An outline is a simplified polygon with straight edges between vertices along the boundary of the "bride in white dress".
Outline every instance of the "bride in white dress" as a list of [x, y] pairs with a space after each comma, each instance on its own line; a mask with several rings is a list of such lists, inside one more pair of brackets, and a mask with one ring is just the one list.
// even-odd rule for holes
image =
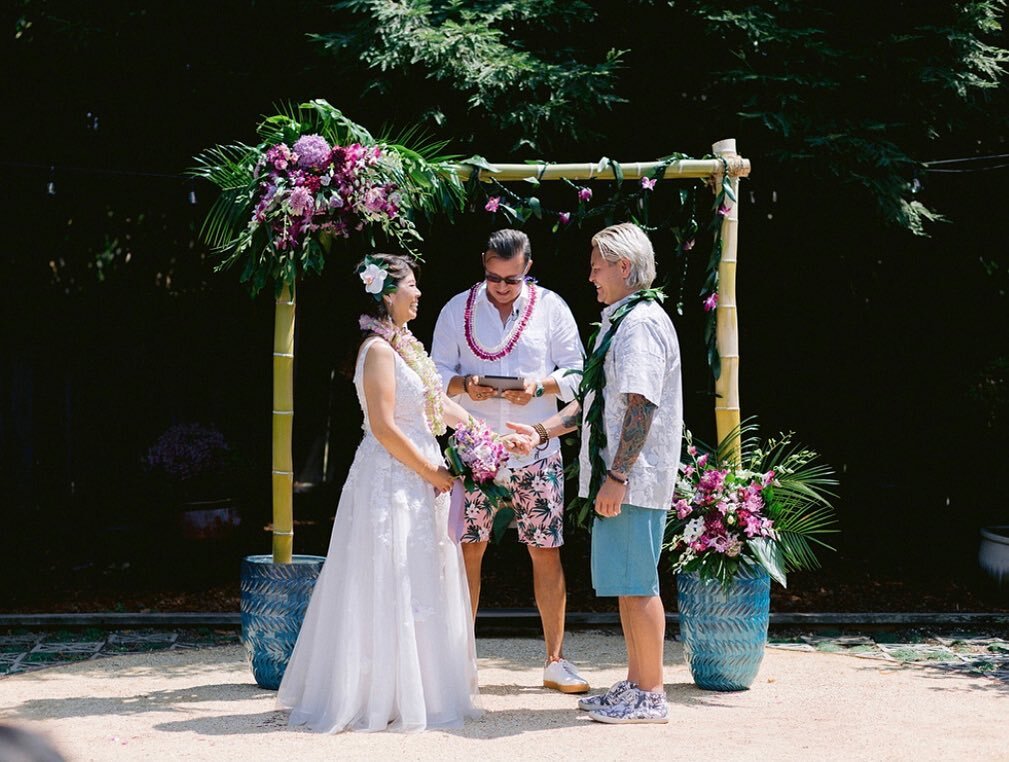
[[366, 334], [357, 357], [354, 382], [364, 417], [364, 436], [343, 487], [326, 561], [315, 588], [299, 637], [278, 692], [278, 706], [291, 709], [289, 722], [321, 732], [401, 730], [460, 727], [465, 719], [480, 716], [475, 650], [469, 597], [461, 551], [448, 534], [449, 490], [454, 479], [445, 467], [435, 434], [469, 419], [466, 411], [444, 396], [435, 366], [405, 325], [416, 316], [420, 293], [410, 258], [377, 254], [365, 258], [358, 270], [366, 290], [374, 296], [372, 314], [360, 319]]

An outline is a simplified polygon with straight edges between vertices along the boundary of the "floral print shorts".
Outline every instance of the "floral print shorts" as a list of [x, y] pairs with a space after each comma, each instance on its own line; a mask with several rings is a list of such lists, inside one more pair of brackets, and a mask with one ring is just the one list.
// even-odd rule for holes
[[[542, 548], [560, 547], [563, 543], [564, 503], [564, 477], [561, 453], [557, 451], [554, 455], [513, 471], [508, 485], [512, 492], [512, 503], [503, 503], [502, 507], [512, 507], [515, 511], [520, 542], [533, 547]], [[485, 542], [489, 540], [493, 523], [493, 516], [482, 493], [466, 491], [465, 531], [461, 539], [463, 543]]]

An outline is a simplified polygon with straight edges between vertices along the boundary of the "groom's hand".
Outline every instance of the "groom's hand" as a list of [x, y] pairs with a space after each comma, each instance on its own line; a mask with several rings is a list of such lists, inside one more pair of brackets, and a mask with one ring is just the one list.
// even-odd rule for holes
[[607, 477], [601, 485], [596, 497], [594, 511], [603, 517], [614, 517], [620, 514], [627, 490], [627, 486]]

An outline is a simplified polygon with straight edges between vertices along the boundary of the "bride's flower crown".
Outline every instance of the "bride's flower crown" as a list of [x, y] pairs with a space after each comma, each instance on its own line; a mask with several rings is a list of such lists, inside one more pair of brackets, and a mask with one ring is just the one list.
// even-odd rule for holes
[[391, 278], [387, 263], [366, 255], [362, 263], [356, 271], [364, 285], [365, 291], [373, 296], [376, 301], [381, 301], [382, 295], [394, 293], [397, 289], [396, 282]]

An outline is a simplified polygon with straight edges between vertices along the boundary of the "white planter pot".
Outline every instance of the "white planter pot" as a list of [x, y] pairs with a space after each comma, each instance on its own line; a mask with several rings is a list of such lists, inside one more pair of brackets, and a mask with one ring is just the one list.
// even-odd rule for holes
[[1009, 525], [984, 527], [980, 531], [981, 538], [978, 556], [979, 566], [1001, 587], [1009, 587]]

